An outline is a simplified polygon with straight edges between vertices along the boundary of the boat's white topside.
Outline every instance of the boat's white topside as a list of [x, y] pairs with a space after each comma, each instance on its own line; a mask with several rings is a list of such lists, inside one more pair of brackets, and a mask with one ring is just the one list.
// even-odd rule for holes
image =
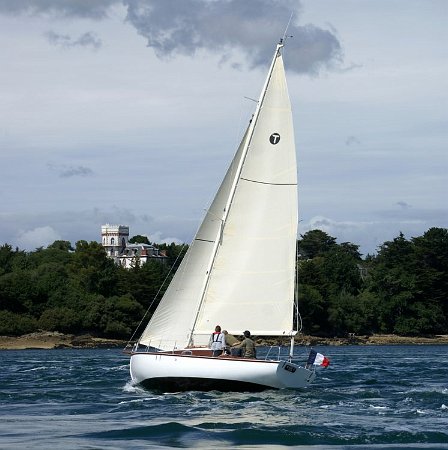
[[[150, 386], [154, 384], [158, 386], [166, 385], [175, 380], [176, 384], [189, 386], [193, 379], [198, 389], [203, 385], [207, 387], [210, 383], [218, 389], [225, 383], [230, 389], [225, 390], [239, 390], [238, 386], [247, 386], [252, 385], [261, 388], [303, 388], [312, 382], [315, 377], [315, 372], [288, 361], [277, 361], [228, 357], [215, 357], [163, 352], [137, 352], [132, 354], [130, 368], [132, 379], [137, 383]], [[233, 382], [236, 389], [230, 388]]]

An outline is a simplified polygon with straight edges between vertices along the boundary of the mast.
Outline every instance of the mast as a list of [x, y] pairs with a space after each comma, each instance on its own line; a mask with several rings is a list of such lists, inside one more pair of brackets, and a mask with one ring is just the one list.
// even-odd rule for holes
[[189, 339], [189, 345], [192, 345], [193, 336], [209, 282], [211, 272], [219, 247], [222, 242], [223, 233], [226, 222], [232, 203], [245, 160], [252, 141], [253, 134], [258, 120], [263, 103], [276, 61], [281, 49], [284, 45], [284, 39], [282, 38], [277, 45], [274, 54], [265, 82], [258, 101], [256, 109], [249, 126], [247, 139], [245, 141], [242, 153], [232, 184], [226, 204], [224, 208], [219, 229], [215, 239], [211, 257], [207, 266], [206, 276], [200, 292], [200, 301], [190, 334]]

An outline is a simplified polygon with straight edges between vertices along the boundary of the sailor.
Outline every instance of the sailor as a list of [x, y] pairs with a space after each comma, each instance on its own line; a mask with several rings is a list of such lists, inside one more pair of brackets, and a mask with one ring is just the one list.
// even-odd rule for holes
[[224, 352], [226, 355], [230, 355], [233, 347], [239, 344], [240, 342], [236, 337], [230, 334], [229, 334], [227, 330], [223, 330], [223, 334], [225, 335], [225, 347]]
[[220, 356], [225, 348], [226, 343], [225, 342], [225, 335], [221, 332], [221, 328], [218, 324], [215, 328], [215, 330], [212, 334], [210, 338], [209, 345], [212, 351], [212, 356], [215, 357]]
[[251, 334], [249, 330], [245, 330], [243, 334], [244, 336], [244, 340], [239, 344], [234, 347], [239, 348], [241, 352], [241, 356], [245, 358], [256, 358], [256, 354], [255, 343], [251, 338]]

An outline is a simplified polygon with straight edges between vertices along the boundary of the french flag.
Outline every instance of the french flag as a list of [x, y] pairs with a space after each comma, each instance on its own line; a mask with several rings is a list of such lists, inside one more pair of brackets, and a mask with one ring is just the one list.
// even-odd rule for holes
[[307, 365], [313, 365], [322, 366], [326, 368], [330, 365], [330, 360], [322, 354], [315, 351], [315, 350], [311, 349], [310, 352], [307, 362]]

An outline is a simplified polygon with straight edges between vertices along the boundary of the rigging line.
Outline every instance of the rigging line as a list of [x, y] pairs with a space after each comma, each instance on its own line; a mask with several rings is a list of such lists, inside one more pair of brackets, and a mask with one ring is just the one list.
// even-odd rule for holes
[[211, 240], [196, 238], [193, 240], [197, 241], [206, 242], [213, 243], [216, 241]]
[[287, 36], [287, 32], [291, 22], [294, 12], [292, 11], [288, 22], [285, 30], [283, 35], [282, 42], [284, 43], [288, 37], [293, 37], [291, 36]]
[[244, 97], [244, 98], [252, 101], [256, 103], [258, 103], [258, 100], [245, 96]]
[[249, 179], [242, 177], [240, 177], [240, 179], [248, 182], [267, 185], [288, 186], [297, 186], [297, 183], [275, 183], [265, 182], [254, 180]]

